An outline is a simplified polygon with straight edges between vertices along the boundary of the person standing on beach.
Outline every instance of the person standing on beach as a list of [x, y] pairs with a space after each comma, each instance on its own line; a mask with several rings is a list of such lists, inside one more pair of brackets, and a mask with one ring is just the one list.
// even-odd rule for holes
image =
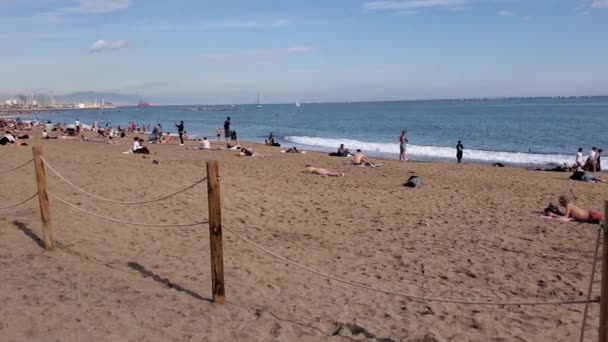
[[458, 143], [456, 147], [457, 152], [456, 156], [457, 158], [457, 163], [461, 163], [461, 159], [462, 161], [464, 147], [461, 141], [458, 141]]
[[227, 142], [230, 137], [231, 135], [230, 128], [231, 122], [231, 118], [229, 117], [228, 116], [226, 120], [224, 123], [224, 128], [225, 138]]
[[401, 135], [399, 139], [400, 145], [400, 155], [399, 160], [402, 162], [404, 162], [408, 160], [406, 157], [407, 147], [408, 140], [406, 134], [406, 130], [403, 130]]
[[219, 143], [221, 139], [221, 128], [218, 127], [216, 130], [217, 140]]
[[579, 148], [577, 154], [576, 153], [575, 166], [576, 170], [582, 170], [584, 166], [583, 148]]
[[180, 139], [180, 146], [183, 146], [184, 144], [184, 137], [183, 139], [184, 133], [184, 122], [182, 121], [179, 122], [181, 123], [174, 125], [176, 126], [178, 130], [178, 134]]

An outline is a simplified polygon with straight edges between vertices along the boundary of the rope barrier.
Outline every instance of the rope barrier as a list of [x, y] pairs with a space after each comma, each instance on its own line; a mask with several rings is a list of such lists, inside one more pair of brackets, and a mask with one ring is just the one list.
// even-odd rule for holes
[[109, 199], [104, 198], [93, 194], [81, 188], [70, 181], [63, 176], [57, 171], [42, 157], [41, 158], [42, 160], [47, 167], [56, 175], [61, 179], [79, 191], [89, 196], [105, 202], [129, 205], [150, 203], [160, 201], [171, 197], [186, 191], [207, 180], [207, 177], [197, 181], [193, 184], [185, 188], [165, 196], [158, 198], [150, 200], [136, 201], [120, 201]]
[[208, 221], [191, 223], [185, 224], [156, 224], [140, 223], [124, 221], [108, 217], [91, 212], [81, 208], [57, 196], [52, 193], [47, 191], [50, 196], [62, 203], [76, 210], [95, 217], [105, 220], [113, 222], [118, 223], [137, 226], [156, 227], [183, 227], [199, 225], [209, 223]]
[[591, 296], [593, 285], [595, 275], [595, 271], [597, 263], [598, 252], [601, 238], [602, 227], [600, 226], [598, 229], [596, 244], [595, 248], [594, 259], [591, 273], [590, 280], [587, 297], [587, 302], [584, 309], [583, 317], [579, 342], [584, 342], [584, 335], [588, 313], [589, 301]]
[[17, 167], [11, 169], [0, 171], [0, 174], [11, 172], [19, 169], [26, 166], [34, 160], [32, 159], [30, 159], [30, 160], [23, 164]]
[[28, 202], [34, 198], [38, 195], [38, 192], [35, 193], [27, 199], [17, 204], [5, 207], [0, 207], [0, 210], [2, 210], [14, 208], [24, 204]]
[[313, 269], [290, 260], [271, 251], [256, 243], [227, 227], [223, 226], [226, 230], [247, 243], [255, 247], [272, 256], [306, 271], [331, 280], [348, 285], [361, 288], [368, 290], [420, 301], [427, 302], [435, 302], [455, 304], [483, 305], [524, 306], [557, 305], [568, 305], [600, 302], [598, 300], [583, 300], [557, 301], [530, 301], [508, 302], [502, 302], [479, 300], [453, 299], [449, 299], [433, 297], [425, 297], [388, 290], [374, 287], [339, 278]]

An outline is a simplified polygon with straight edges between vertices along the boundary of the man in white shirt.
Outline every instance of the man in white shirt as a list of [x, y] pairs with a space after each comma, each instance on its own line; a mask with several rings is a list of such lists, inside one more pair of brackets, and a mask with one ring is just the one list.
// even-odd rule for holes
[[134, 154], [137, 150], [141, 149], [141, 143], [140, 145], [138, 137], [134, 137], [133, 148], [132, 146], [132, 151]]
[[207, 137], [204, 137], [202, 142], [199, 148], [199, 149], [204, 150], [210, 150], [211, 148], [211, 146], [209, 140], [207, 140]]

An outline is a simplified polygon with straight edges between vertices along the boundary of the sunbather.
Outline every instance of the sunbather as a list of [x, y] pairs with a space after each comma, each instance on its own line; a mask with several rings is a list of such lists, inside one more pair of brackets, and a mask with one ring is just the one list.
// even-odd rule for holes
[[565, 210], [562, 216], [561, 213], [556, 213], [549, 211], [545, 211], [546, 215], [553, 217], [559, 217], [565, 220], [574, 219], [578, 221], [592, 223], [598, 223], [605, 218], [603, 216], [600, 212], [593, 211], [586, 209], [580, 207], [576, 205], [569, 199], [565, 196], [559, 196], [559, 203]]
[[339, 177], [343, 177], [345, 173], [337, 172], [333, 172], [326, 169], [322, 168], [313, 167], [312, 165], [306, 165], [305, 168], [304, 173], [314, 174], [324, 176]]

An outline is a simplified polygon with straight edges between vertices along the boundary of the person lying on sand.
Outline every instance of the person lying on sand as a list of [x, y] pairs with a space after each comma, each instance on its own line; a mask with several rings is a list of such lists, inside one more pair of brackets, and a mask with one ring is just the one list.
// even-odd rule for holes
[[241, 148], [240, 156], [260, 157], [270, 157], [270, 155], [265, 155], [258, 153], [254, 152], [250, 149], [246, 148]]
[[288, 149], [284, 152], [287, 153], [305, 153], [305, 151], [301, 150], [296, 147], [293, 147]]
[[577, 171], [569, 177], [572, 180], [577, 180], [587, 182], [599, 182], [604, 183], [607, 182], [603, 180], [594, 176], [590, 173], [585, 171]]
[[304, 170], [303, 173], [306, 173], [319, 175], [324, 176], [339, 177], [343, 177], [345, 173], [337, 172], [332, 172], [326, 169], [322, 168], [313, 167], [312, 165], [306, 165]]
[[100, 138], [90, 137], [92, 138], [85, 137], [82, 133], [80, 136], [80, 141], [83, 142], [98, 142], [115, 145], [119, 145], [122, 144], [118, 141], [109, 137], [107, 138]]
[[238, 143], [234, 145], [232, 145], [229, 143], [227, 143], [227, 149], [232, 150], [241, 150], [242, 148]]
[[565, 196], [559, 196], [559, 203], [565, 210], [562, 216], [561, 213], [557, 213], [546, 211], [546, 215], [553, 217], [558, 217], [564, 220], [574, 219], [578, 221], [592, 223], [598, 223], [605, 218], [603, 216], [600, 212], [592, 211], [582, 208], [574, 204], [570, 199]]

